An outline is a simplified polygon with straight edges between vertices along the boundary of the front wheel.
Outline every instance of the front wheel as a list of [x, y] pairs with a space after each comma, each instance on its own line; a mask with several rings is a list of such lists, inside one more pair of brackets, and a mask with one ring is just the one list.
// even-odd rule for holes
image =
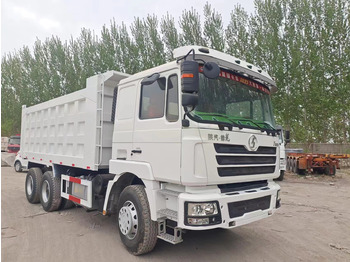
[[284, 177], [284, 175], [285, 171], [283, 170], [280, 171], [280, 176], [275, 180], [279, 181], [283, 181]]
[[16, 172], [22, 172], [23, 168], [20, 162], [21, 161], [16, 161], [14, 165], [14, 167]]
[[117, 211], [118, 213], [117, 218], [118, 228], [121, 240], [128, 250], [130, 252], [135, 255], [140, 255], [152, 251], [156, 244], [157, 240], [157, 223], [151, 220], [149, 205], [146, 193], [143, 185], [132, 185], [125, 188], [121, 194], [118, 203]]

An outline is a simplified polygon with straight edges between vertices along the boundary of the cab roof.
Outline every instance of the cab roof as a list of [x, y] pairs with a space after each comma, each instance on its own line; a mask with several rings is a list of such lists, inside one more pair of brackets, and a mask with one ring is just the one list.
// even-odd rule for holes
[[[260, 82], [265, 85], [269, 88], [271, 93], [277, 91], [276, 83], [269, 74], [265, 71], [257, 67], [252, 64], [225, 53], [212, 49], [200, 46], [185, 46], [174, 49], [173, 54], [174, 58], [179, 59], [183, 57], [188, 54], [192, 49], [195, 53], [195, 58], [202, 59], [207, 62], [212, 61], [218, 63], [219, 67], [224, 67], [228, 69], [239, 73]], [[193, 55], [191, 53], [190, 57]]]

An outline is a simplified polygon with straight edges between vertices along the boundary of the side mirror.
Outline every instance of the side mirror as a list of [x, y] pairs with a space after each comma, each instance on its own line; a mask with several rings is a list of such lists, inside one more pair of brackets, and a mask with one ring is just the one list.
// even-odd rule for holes
[[182, 93], [183, 91], [182, 98], [182, 105], [185, 109], [188, 112], [193, 110], [198, 103], [198, 96], [197, 94], [199, 90], [199, 66], [198, 62], [194, 61], [190, 61], [184, 60], [181, 66], [181, 77]]
[[185, 107], [192, 107], [192, 109], [187, 111], [192, 111], [198, 103], [198, 95], [196, 94], [187, 93], [183, 93], [182, 96], [182, 106]]
[[182, 92], [187, 93], [191, 93], [198, 92], [199, 90], [199, 66], [198, 62], [194, 61], [190, 61], [184, 60], [181, 66], [181, 78]]
[[214, 79], [218, 77], [219, 77], [220, 73], [220, 69], [218, 65], [214, 62], [208, 62], [204, 64], [203, 69], [203, 73], [206, 77], [210, 79]]
[[288, 144], [290, 141], [290, 130], [286, 130], [285, 133], [285, 144]]

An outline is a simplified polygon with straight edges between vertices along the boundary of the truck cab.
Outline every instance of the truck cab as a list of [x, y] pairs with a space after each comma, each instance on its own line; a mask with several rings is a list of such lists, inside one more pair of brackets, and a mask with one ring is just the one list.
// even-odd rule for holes
[[[230, 228], [252, 222], [271, 215], [279, 205], [278, 191], [280, 187], [272, 180], [278, 177], [280, 160], [279, 141], [273, 115], [270, 94], [276, 91], [275, 83], [267, 73], [252, 65], [223, 53], [213, 50], [196, 46], [177, 48], [174, 52], [176, 61], [142, 72], [121, 80], [118, 86], [118, 90], [110, 167], [110, 173], [117, 174], [116, 178], [108, 184], [107, 195], [121, 176], [131, 173], [144, 182], [147, 180], [146, 191], [151, 197], [155, 190], [160, 196], [150, 201], [152, 219], [157, 220], [163, 217], [176, 221], [178, 228], [196, 230], [219, 228]], [[105, 213], [111, 212], [108, 201], [103, 208]], [[209, 210], [206, 214], [203, 210], [204, 206]]]
[[20, 142], [21, 138], [19, 134], [18, 135], [12, 136], [10, 138], [8, 144], [8, 152], [11, 153], [17, 153], [20, 149]]

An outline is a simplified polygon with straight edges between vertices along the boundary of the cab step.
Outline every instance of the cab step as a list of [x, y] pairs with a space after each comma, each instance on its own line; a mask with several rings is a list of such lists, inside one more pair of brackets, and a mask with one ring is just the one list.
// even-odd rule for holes
[[179, 220], [177, 218], [177, 215], [178, 217], [177, 211], [172, 210], [168, 209], [162, 209], [158, 211], [158, 217], [161, 218], [165, 218], [175, 221]]
[[173, 228], [173, 234], [171, 234], [167, 233], [166, 226], [166, 220], [161, 220], [159, 221], [158, 222], [158, 238], [175, 245], [176, 244], [180, 243], [183, 241], [182, 236], [182, 229], [181, 229], [177, 227]]

